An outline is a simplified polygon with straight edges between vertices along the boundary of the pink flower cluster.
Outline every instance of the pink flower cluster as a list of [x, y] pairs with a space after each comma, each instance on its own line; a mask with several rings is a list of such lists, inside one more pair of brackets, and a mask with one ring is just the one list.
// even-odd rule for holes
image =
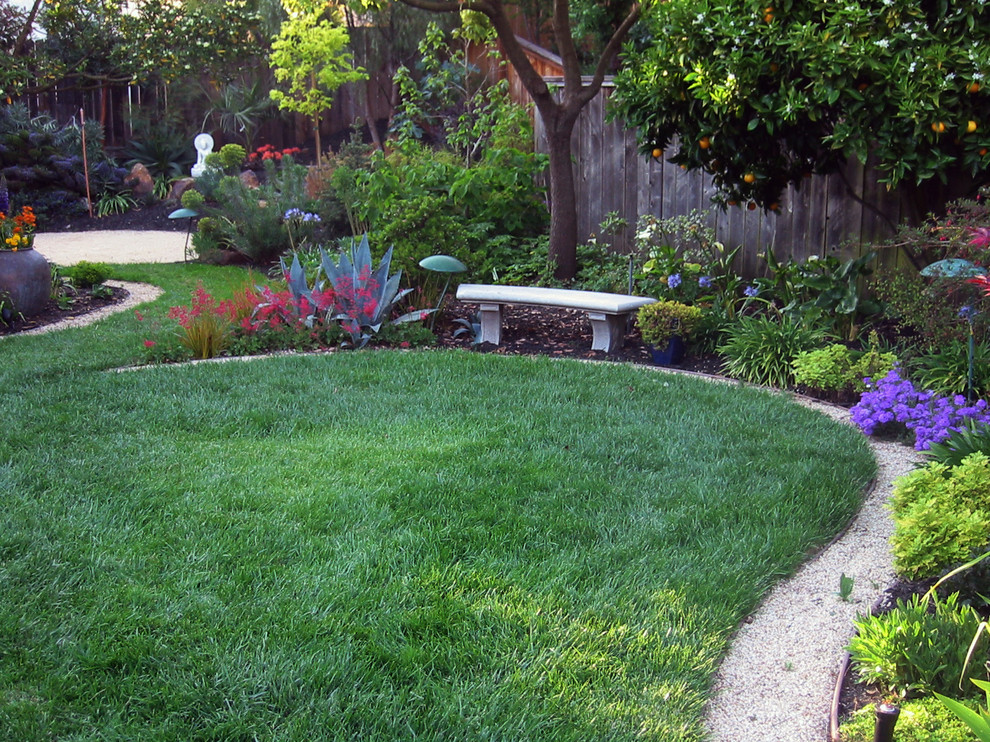
[[203, 283], [199, 282], [193, 294], [191, 306], [174, 306], [170, 308], [168, 316], [170, 319], [177, 320], [181, 327], [188, 330], [200, 316], [211, 314], [234, 321], [236, 313], [236, 308], [233, 302], [225, 300], [217, 304], [213, 296], [205, 290]]

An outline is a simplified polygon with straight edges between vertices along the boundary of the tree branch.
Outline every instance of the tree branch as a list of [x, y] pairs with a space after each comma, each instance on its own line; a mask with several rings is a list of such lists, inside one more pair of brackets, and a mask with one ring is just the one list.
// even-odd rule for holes
[[587, 86], [582, 89], [579, 97], [578, 106], [582, 107], [598, 94], [607, 71], [611, 68], [625, 39], [632, 28], [639, 19], [642, 13], [642, 5], [637, 1], [631, 8], [629, 13], [613, 34], [600, 56], [591, 80]]
[[553, 21], [554, 33], [562, 63], [564, 75], [564, 91], [565, 99], [578, 94], [581, 89], [581, 78], [580, 63], [574, 42], [570, 23], [569, 0], [554, 0]]
[[16, 57], [24, 54], [28, 38], [33, 28], [34, 22], [43, 0], [35, 0], [25, 22], [15, 42], [12, 53], [12, 56]]

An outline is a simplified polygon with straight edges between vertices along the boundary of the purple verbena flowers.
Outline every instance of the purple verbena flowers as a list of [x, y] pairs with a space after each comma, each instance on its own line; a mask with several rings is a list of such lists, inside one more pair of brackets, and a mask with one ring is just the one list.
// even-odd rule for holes
[[951, 397], [938, 397], [930, 392], [916, 390], [910, 381], [902, 378], [895, 367], [886, 377], [876, 382], [866, 379], [867, 388], [860, 400], [851, 410], [852, 419], [866, 435], [873, 435], [879, 428], [892, 424], [899, 424], [915, 432], [915, 450], [927, 450], [931, 444], [943, 441], [955, 431], [961, 430], [969, 419], [983, 424], [990, 423], [990, 412], [984, 399], [970, 405], [962, 395]]

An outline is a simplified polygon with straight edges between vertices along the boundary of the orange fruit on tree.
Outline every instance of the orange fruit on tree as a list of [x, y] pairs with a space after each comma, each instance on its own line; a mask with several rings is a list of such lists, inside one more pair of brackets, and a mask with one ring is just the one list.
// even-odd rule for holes
[[659, 148], [655, 148], [652, 152], [652, 157], [655, 159], [659, 159], [663, 154], [663, 150]]
[[747, 207], [749, 211], [755, 210], [757, 206], [755, 202], [752, 201], [748, 203]]
[[981, 148], [979, 152], [980, 157], [981, 156], [986, 156], [988, 152], [988, 148]]
[[710, 146], [710, 138], [706, 136], [699, 139], [699, 146], [703, 149], [708, 149]]
[[933, 131], [940, 134], [946, 132], [946, 126], [943, 122], [939, 121], [931, 123], [931, 127]]
[[977, 121], [971, 120], [967, 124], [966, 129], [967, 133], [972, 133], [976, 131], [978, 127]]
[[755, 174], [750, 172], [751, 173], [746, 173], [743, 177], [744, 182], [748, 184], [753, 184], [756, 180]]
[[769, 209], [774, 212], [778, 212], [780, 207], [778, 202], [774, 202], [769, 205]]
[[980, 84], [974, 81], [969, 85], [968, 90], [969, 93], [974, 93], [978, 92], [981, 88]]

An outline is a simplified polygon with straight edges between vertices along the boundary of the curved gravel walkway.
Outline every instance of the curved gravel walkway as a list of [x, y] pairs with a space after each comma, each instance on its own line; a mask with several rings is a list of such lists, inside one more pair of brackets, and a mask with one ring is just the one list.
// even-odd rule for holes
[[[852, 620], [859, 614], [867, 612], [894, 577], [888, 541], [894, 527], [886, 506], [894, 479], [910, 471], [922, 456], [905, 445], [869, 439], [878, 463], [878, 478], [859, 513], [842, 536], [804, 566], [792, 578], [779, 584], [750, 618], [738, 630], [717, 675], [714, 694], [707, 707], [707, 725], [713, 742], [823, 742], [829, 739], [829, 715], [832, 696], [846, 645], [853, 634]], [[850, 422], [847, 410], [802, 399], [803, 403], [839, 421]], [[850, 601], [842, 601], [837, 594], [842, 573], [855, 579]]]

